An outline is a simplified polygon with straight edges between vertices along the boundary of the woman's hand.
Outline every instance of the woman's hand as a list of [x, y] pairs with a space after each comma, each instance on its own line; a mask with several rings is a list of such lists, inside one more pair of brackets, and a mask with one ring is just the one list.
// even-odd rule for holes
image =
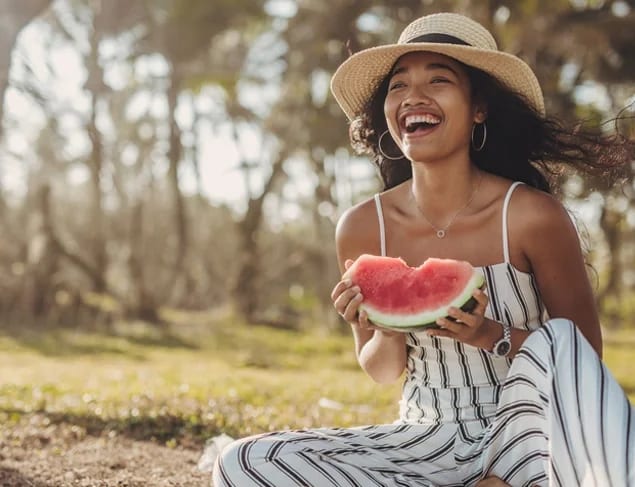
[[[405, 334], [377, 326], [370, 321], [365, 311], [360, 309], [363, 298], [360, 288], [346, 278], [336, 284], [331, 294], [335, 310], [352, 326], [357, 359], [363, 370], [378, 383], [392, 383], [400, 377], [406, 365], [406, 355]], [[345, 267], [349, 268], [353, 261], [345, 261]]]
[[352, 326], [365, 330], [373, 331], [377, 330], [387, 336], [393, 336], [399, 333], [373, 324], [368, 318], [367, 313], [359, 308], [363, 300], [363, 296], [359, 287], [355, 285], [347, 278], [338, 282], [335, 286], [331, 294], [335, 309], [344, 320]]
[[352, 283], [351, 279], [343, 279], [336, 284], [332, 291], [331, 296], [336, 312], [347, 322], [353, 324], [358, 324], [360, 320], [359, 307], [363, 299], [360, 288]]
[[[377, 330], [387, 336], [393, 336], [399, 333], [399, 332], [380, 327], [374, 324], [369, 320], [366, 312], [359, 309], [363, 300], [363, 296], [359, 287], [353, 284], [350, 279], [343, 279], [336, 284], [332, 291], [331, 296], [335, 309], [340, 316], [348, 323], [353, 326], [372, 331]], [[352, 265], [353, 261], [349, 259], [345, 263], [346, 270]]]
[[428, 334], [432, 336], [447, 337], [473, 346], [490, 350], [492, 346], [501, 336], [501, 325], [490, 319], [485, 317], [484, 314], [489, 301], [487, 296], [482, 290], [478, 289], [472, 295], [477, 304], [471, 312], [467, 312], [455, 307], [450, 308], [448, 314], [449, 318], [440, 318], [436, 322], [441, 328], [428, 330]]

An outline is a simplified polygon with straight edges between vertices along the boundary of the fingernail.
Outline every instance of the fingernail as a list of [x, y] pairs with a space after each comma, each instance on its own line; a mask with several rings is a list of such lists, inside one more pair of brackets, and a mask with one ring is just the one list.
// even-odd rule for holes
[[351, 286], [352, 282], [350, 279], [346, 279], [343, 281], [346, 286]]
[[356, 299], [360, 299], [359, 300], [363, 299], [363, 295], [360, 293], [356, 295]]
[[352, 287], [352, 290], [355, 292], [359, 292], [361, 291], [360, 287], [356, 285], [357, 286]]

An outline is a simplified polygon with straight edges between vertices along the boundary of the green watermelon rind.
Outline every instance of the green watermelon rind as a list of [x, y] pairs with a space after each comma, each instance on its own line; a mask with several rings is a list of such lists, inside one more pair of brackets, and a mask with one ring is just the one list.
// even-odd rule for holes
[[484, 287], [485, 281], [484, 277], [481, 273], [474, 271], [468, 282], [455, 299], [443, 306], [417, 314], [402, 315], [390, 314], [384, 313], [373, 308], [370, 304], [362, 302], [360, 306], [367, 314], [369, 319], [373, 324], [394, 330], [408, 332], [440, 327], [435, 323], [437, 319], [447, 317], [449, 308], [452, 307], [460, 308], [465, 311], [472, 311], [475, 307], [477, 303], [473, 296], [474, 291]]

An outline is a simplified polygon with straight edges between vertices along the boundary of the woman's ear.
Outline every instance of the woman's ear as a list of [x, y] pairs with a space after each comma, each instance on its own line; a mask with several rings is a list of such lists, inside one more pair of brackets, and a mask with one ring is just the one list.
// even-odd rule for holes
[[475, 107], [474, 114], [474, 122], [479, 124], [484, 122], [487, 118], [487, 109], [486, 105], [482, 103], [478, 103]]

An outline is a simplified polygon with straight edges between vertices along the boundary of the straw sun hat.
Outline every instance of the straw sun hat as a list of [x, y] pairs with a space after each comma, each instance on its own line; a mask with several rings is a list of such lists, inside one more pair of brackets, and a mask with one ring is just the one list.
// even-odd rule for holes
[[508, 88], [524, 96], [531, 105], [541, 114], [545, 113], [543, 96], [538, 80], [530, 67], [518, 57], [499, 50], [493, 37], [482, 25], [462, 15], [451, 13], [438, 13], [421, 17], [414, 21], [403, 30], [397, 43], [366, 49], [352, 55], [336, 71], [331, 81], [331, 89], [338, 103], [350, 120], [358, 116], [399, 57], [412, 51], [428, 51], [445, 55], [490, 74]]

